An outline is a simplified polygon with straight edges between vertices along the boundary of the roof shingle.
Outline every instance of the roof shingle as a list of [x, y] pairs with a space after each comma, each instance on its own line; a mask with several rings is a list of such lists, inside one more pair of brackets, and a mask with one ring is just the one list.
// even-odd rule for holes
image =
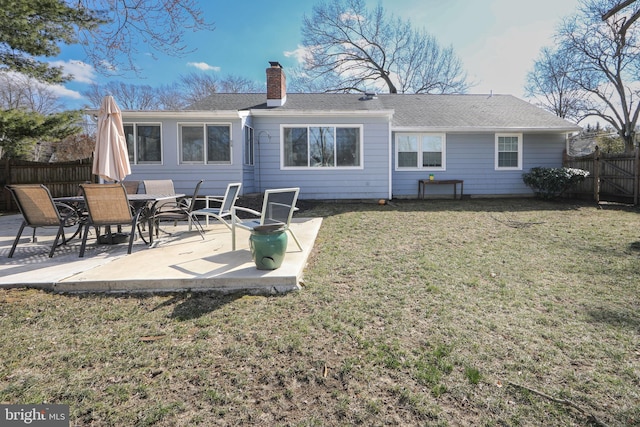
[[361, 94], [323, 94], [293, 93], [287, 94], [286, 103], [280, 107], [267, 107], [265, 94], [213, 94], [203, 101], [191, 106], [188, 110], [220, 110], [229, 111], [270, 110], [284, 115], [296, 112], [356, 112], [371, 112], [389, 110], [394, 111], [392, 124], [394, 128], [426, 128], [469, 131], [473, 129], [482, 130], [501, 129], [575, 131], [580, 127], [512, 95], [466, 95], [398, 94], [379, 94], [371, 100]]

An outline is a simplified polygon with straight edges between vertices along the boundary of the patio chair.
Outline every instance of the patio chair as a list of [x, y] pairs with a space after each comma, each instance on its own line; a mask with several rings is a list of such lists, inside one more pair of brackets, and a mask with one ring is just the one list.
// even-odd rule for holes
[[23, 220], [7, 258], [12, 258], [18, 243], [25, 227], [30, 226], [33, 230], [32, 241], [36, 243], [36, 227], [57, 226], [58, 228], [56, 236], [49, 252], [49, 257], [52, 257], [60, 239], [62, 236], [62, 244], [66, 243], [66, 239], [64, 233], [64, 229], [67, 219], [59, 211], [54, 201], [48, 188], [41, 184], [25, 184], [21, 185], [7, 185], [6, 187], [12, 195], [23, 217]]
[[198, 219], [194, 214], [194, 209], [196, 204], [196, 200], [198, 196], [199, 190], [204, 180], [200, 180], [197, 184], [191, 196], [182, 198], [176, 202], [163, 204], [160, 209], [157, 209], [153, 215], [154, 226], [156, 231], [156, 235], [158, 235], [160, 221], [173, 221], [175, 225], [179, 221], [185, 220], [189, 221], [189, 231], [191, 231], [193, 222], [195, 222], [196, 228], [204, 241], [204, 230]]
[[[171, 195], [176, 194], [173, 181], [169, 179], [165, 180], [143, 180], [143, 186], [146, 194], [165, 195]], [[172, 206], [176, 204], [176, 199], [167, 199], [167, 200], [158, 205], [156, 205], [156, 209], [161, 209], [166, 204]]]
[[139, 213], [133, 214], [132, 210], [127, 198], [127, 194], [124, 186], [121, 182], [116, 184], [81, 184], [80, 187], [84, 198], [88, 216], [87, 221], [83, 224], [84, 228], [83, 236], [80, 251], [80, 257], [84, 256], [88, 234], [91, 227], [95, 228], [127, 225], [131, 227], [128, 246], [128, 254], [132, 253], [132, 248], [138, 222]]
[[[293, 213], [297, 209], [295, 205], [299, 194], [299, 188], [285, 188], [283, 189], [273, 189], [265, 191], [262, 209], [261, 213], [248, 208], [240, 207], [233, 207], [231, 216], [232, 220], [232, 250], [236, 250], [236, 228], [241, 228], [251, 231], [258, 226], [281, 225], [290, 233], [300, 250], [302, 251], [302, 247], [294, 233], [290, 228], [290, 223]], [[237, 212], [240, 211], [259, 217], [259, 219], [238, 219]]]
[[[242, 183], [230, 183], [227, 187], [223, 198], [212, 196], [206, 196], [205, 198], [206, 204], [204, 208], [197, 209], [192, 212], [192, 216], [206, 216], [206, 225], [209, 226], [209, 217], [215, 218], [230, 229], [232, 228], [230, 221], [231, 221], [232, 209], [235, 206]], [[221, 205], [218, 207], [209, 206], [211, 202]]]
[[140, 181], [129, 181], [125, 180], [121, 182], [124, 186], [127, 192], [127, 194], [137, 194], [138, 192]]

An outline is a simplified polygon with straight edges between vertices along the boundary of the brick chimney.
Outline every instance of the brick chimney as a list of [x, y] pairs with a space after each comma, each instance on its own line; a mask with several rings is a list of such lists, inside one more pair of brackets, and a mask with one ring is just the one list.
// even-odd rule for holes
[[276, 107], [283, 106], [286, 101], [286, 77], [281, 65], [277, 62], [270, 61], [270, 67], [266, 69], [267, 89], [267, 107]]

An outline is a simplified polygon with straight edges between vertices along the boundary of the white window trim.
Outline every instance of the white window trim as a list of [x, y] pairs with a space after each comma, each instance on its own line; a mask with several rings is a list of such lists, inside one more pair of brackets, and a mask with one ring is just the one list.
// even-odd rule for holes
[[123, 126], [133, 126], [134, 132], [134, 140], [138, 141], [137, 140], [137, 126], [158, 126], [160, 129], [160, 156], [161, 158], [159, 162], [152, 161], [154, 162], [149, 161], [139, 162], [138, 159], [138, 147], [137, 143], [134, 143], [134, 160], [132, 164], [137, 166], [154, 165], [160, 165], [164, 164], [164, 156], [163, 129], [162, 122], [150, 122], [128, 121], [123, 121]]
[[[395, 147], [395, 171], [446, 171], [446, 133], [432, 132], [399, 132], [395, 134], [395, 139], [394, 143]], [[418, 139], [418, 159], [420, 162], [422, 150], [422, 137], [426, 135], [433, 136], [440, 136], [442, 139], [442, 167], [426, 167], [417, 165], [414, 167], [400, 167], [398, 163], [399, 146], [398, 139], [401, 136], [416, 136]]]
[[[177, 137], [178, 163], [180, 165], [207, 165], [216, 166], [223, 165], [227, 166], [233, 164], [233, 128], [232, 123], [228, 122], [219, 123], [205, 122], [177, 122]], [[207, 147], [206, 134], [207, 136], [206, 127], [208, 126], [227, 126], [229, 129], [229, 150], [230, 148], [229, 157], [230, 155], [229, 161], [215, 162], [207, 162]], [[182, 156], [182, 134], [181, 130], [183, 126], [201, 126], [203, 130], [203, 135], [204, 139], [203, 144], [203, 157], [202, 161], [183, 161]]]
[[[495, 162], [494, 166], [496, 171], [521, 170], [523, 169], [523, 133], [495, 133]], [[499, 137], [518, 137], [518, 166], [514, 167], [499, 167]]]
[[[336, 170], [364, 170], [364, 126], [360, 124], [327, 124], [323, 123], [317, 124], [299, 123], [301, 124], [280, 124], [280, 170], [303, 170], [308, 171], [317, 170], [321, 171]], [[359, 128], [359, 144], [360, 148], [359, 152], [360, 156], [359, 162], [359, 166], [335, 166], [329, 167], [307, 166], [285, 166], [284, 149], [284, 128], [303, 128], [317, 127], [350, 128]]]

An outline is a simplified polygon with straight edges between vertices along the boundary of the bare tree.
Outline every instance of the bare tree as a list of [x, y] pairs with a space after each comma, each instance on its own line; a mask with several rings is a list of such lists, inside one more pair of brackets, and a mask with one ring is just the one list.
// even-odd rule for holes
[[195, 73], [195, 72], [180, 76], [178, 84], [182, 91], [184, 100], [187, 105], [192, 105], [202, 100], [213, 93], [219, 92], [220, 84], [218, 78], [210, 74], [204, 73]]
[[220, 92], [225, 93], [252, 93], [264, 91], [263, 87], [257, 83], [249, 79], [240, 76], [228, 75], [220, 80]]
[[533, 70], [528, 73], [525, 88], [527, 95], [534, 98], [541, 107], [562, 118], [578, 122], [583, 118], [583, 112], [588, 109], [588, 103], [587, 94], [569, 76], [570, 72], [576, 62], [571, 55], [566, 52], [560, 52], [547, 47], [541, 49], [539, 58], [535, 61]]
[[469, 88], [460, 60], [454, 54], [452, 48], [442, 49], [434, 38], [423, 31], [417, 31], [412, 28], [410, 22], [387, 16], [381, 5], [371, 10], [367, 9], [364, 0], [333, 0], [314, 6], [311, 17], [304, 16], [302, 28], [303, 44], [308, 51], [303, 70], [294, 80], [302, 85], [318, 79], [326, 84], [325, 91], [337, 92], [364, 91], [384, 87], [390, 93], [463, 93]]
[[59, 66], [54, 66], [41, 59], [58, 56], [62, 45], [78, 44], [83, 47], [90, 63], [97, 71], [123, 74], [129, 71], [138, 71], [135, 64], [141, 54], [161, 53], [178, 56], [189, 52], [183, 38], [186, 31], [212, 30], [213, 26], [203, 19], [198, 0], [46, 0], [30, 1], [0, 0], [0, 63], [0, 70], [20, 72], [50, 83], [60, 83], [70, 79]]
[[263, 90], [259, 85], [252, 81], [243, 77], [230, 75], [220, 78], [210, 74], [204, 73], [191, 73], [181, 76], [177, 85], [182, 93], [182, 97], [184, 101], [184, 105], [193, 105], [203, 100], [213, 93], [244, 93], [257, 92]]
[[162, 110], [180, 110], [185, 109], [189, 105], [184, 95], [183, 91], [178, 83], [172, 83], [170, 84], [162, 85], [156, 89], [157, 97]]
[[[638, 0], [614, 0], [611, 5], [603, 5], [601, 10], [602, 16], [602, 20], [605, 21], [609, 19], [620, 12], [624, 9], [634, 4]], [[619, 34], [623, 37], [625, 36], [626, 32], [630, 27], [636, 21], [640, 18], [640, 10], [636, 9], [631, 16], [625, 17], [618, 30], [618, 34]]]
[[626, 23], [640, 12], [640, 3], [636, 2], [630, 3], [615, 13], [607, 14], [615, 4], [622, 5], [621, 1], [605, 0], [583, 0], [581, 12], [565, 20], [559, 32], [560, 50], [574, 58], [574, 65], [568, 75], [570, 79], [588, 95], [592, 103], [586, 111], [586, 115], [600, 117], [612, 126], [624, 140], [626, 149], [632, 151], [634, 144], [635, 130], [640, 112], [640, 87], [638, 83], [640, 76], [640, 61], [639, 30], [637, 25], [631, 25], [621, 32]]
[[0, 72], [0, 108], [5, 110], [12, 109], [24, 109], [28, 111], [33, 111], [42, 114], [48, 114], [63, 110], [62, 106], [57, 95], [53, 91], [50, 86], [46, 85], [34, 78], [19, 73], [11, 72]]
[[[128, 71], [139, 71], [136, 65], [139, 55], [157, 52], [170, 55], [180, 56], [190, 52], [184, 40], [185, 31], [213, 30], [213, 25], [204, 19], [197, 0], [77, 0], [77, 7], [95, 12], [105, 22], [95, 28], [79, 29], [78, 41], [84, 48], [89, 61], [97, 70], [111, 73], [124, 73]], [[145, 51], [140, 51], [141, 46]]]
[[259, 85], [246, 78], [235, 76], [228, 76], [222, 79], [206, 73], [192, 73], [186, 75], [182, 75], [177, 82], [160, 86], [155, 88], [148, 85], [141, 85], [129, 84], [119, 81], [113, 81], [103, 85], [94, 84], [82, 94], [88, 98], [93, 108], [98, 108], [105, 95], [113, 95], [121, 109], [132, 110], [180, 110], [201, 101], [213, 93], [222, 92], [230, 93], [253, 92], [261, 91]]
[[160, 109], [161, 105], [157, 95], [157, 91], [152, 87], [148, 85], [139, 85], [129, 84], [119, 81], [113, 81], [104, 85], [92, 84], [89, 89], [82, 94], [89, 99], [92, 106], [96, 108], [100, 106], [102, 100], [105, 95], [112, 95], [115, 99], [121, 109], [134, 110], [155, 110]]
[[89, 158], [92, 154], [95, 147], [95, 137], [85, 133], [77, 133], [79, 134], [72, 135], [55, 144], [53, 155], [56, 161], [70, 161]]

